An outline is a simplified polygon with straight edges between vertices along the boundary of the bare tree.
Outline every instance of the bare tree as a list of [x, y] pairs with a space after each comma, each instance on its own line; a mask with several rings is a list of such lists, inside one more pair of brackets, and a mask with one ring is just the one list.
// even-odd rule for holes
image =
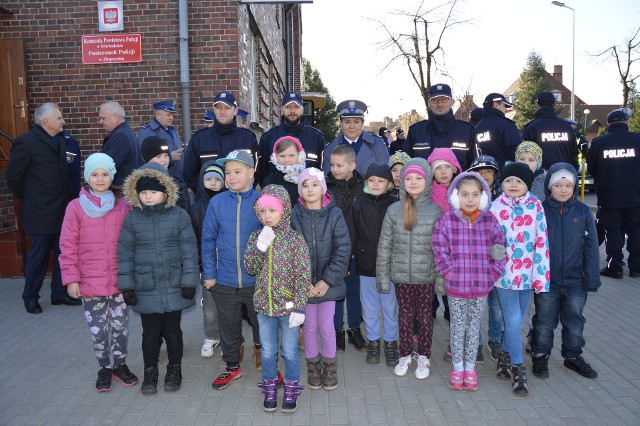
[[396, 33], [383, 21], [376, 19], [370, 19], [378, 23], [387, 35], [387, 39], [380, 43], [383, 48], [393, 50], [393, 55], [382, 71], [398, 60], [405, 62], [414, 82], [419, 89], [424, 100], [425, 105], [428, 109], [428, 89], [431, 85], [431, 77], [434, 72], [440, 69], [445, 69], [443, 38], [446, 31], [454, 26], [468, 22], [456, 18], [456, 6], [459, 0], [451, 0], [440, 4], [430, 9], [425, 9], [425, 0], [423, 0], [415, 12], [400, 10], [395, 10], [392, 14], [405, 17], [411, 20], [411, 34]]
[[640, 76], [640, 74], [633, 76], [631, 69], [634, 63], [640, 61], [640, 26], [634, 32], [632, 37], [628, 38], [623, 46], [612, 46], [593, 56], [605, 58], [611, 57], [615, 58], [623, 90], [623, 107], [627, 107], [630, 100], [630, 96], [633, 92], [635, 86], [635, 82]]

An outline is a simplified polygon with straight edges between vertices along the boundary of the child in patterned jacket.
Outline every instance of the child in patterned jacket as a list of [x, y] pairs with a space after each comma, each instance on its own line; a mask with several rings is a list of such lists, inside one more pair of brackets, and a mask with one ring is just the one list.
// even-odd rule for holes
[[498, 361], [497, 376], [502, 379], [512, 378], [512, 392], [517, 395], [528, 395], [528, 386], [522, 351], [521, 330], [532, 294], [531, 290], [537, 293], [549, 291], [550, 279], [549, 262], [549, 246], [546, 221], [541, 201], [529, 192], [534, 178], [531, 169], [524, 163], [508, 163], [501, 172], [503, 193], [492, 203], [489, 210], [496, 217], [506, 237], [506, 250], [507, 260], [505, 271], [495, 284], [504, 320], [504, 337]]
[[475, 371], [475, 367], [478, 348], [480, 324], [487, 297], [495, 282], [502, 274], [506, 260], [504, 256], [499, 261], [491, 256], [492, 249], [496, 246], [504, 251], [505, 237], [495, 217], [487, 211], [491, 193], [489, 186], [480, 175], [474, 172], [465, 172], [456, 177], [449, 188], [448, 195], [451, 210], [440, 217], [436, 223], [432, 239], [436, 268], [444, 277], [451, 315], [450, 330], [450, 343], [452, 354], [453, 369], [449, 377], [449, 387], [455, 390], [465, 389], [473, 391], [478, 388], [478, 377]]
[[298, 343], [299, 327], [304, 322], [306, 305], [311, 282], [309, 249], [302, 235], [291, 228], [291, 206], [286, 189], [279, 185], [267, 185], [254, 205], [255, 212], [264, 226], [261, 230], [254, 231], [249, 238], [244, 256], [244, 264], [248, 273], [257, 276], [253, 301], [259, 324], [262, 364], [262, 383], [257, 384], [264, 394], [264, 411], [275, 411], [277, 404], [278, 375], [277, 367], [279, 339], [281, 333], [282, 355], [285, 361], [284, 394], [282, 412], [295, 412], [297, 399], [304, 387], [299, 385], [300, 359]]

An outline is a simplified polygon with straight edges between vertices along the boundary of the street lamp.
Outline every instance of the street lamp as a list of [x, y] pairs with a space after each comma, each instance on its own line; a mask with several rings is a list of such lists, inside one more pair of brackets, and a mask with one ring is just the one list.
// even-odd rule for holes
[[584, 131], [586, 136], [587, 130], [587, 126], [588, 122], [587, 120], [589, 113], [590, 115], [590, 110], [588, 109], [586, 109], [583, 111], [584, 115]]
[[571, 101], [571, 119], [575, 121], [575, 58], [575, 10], [562, 2], [556, 1], [552, 1], [551, 4], [559, 7], [563, 7], [572, 10], [573, 26], [573, 38], [572, 43], [573, 45], [572, 50], [572, 78]]

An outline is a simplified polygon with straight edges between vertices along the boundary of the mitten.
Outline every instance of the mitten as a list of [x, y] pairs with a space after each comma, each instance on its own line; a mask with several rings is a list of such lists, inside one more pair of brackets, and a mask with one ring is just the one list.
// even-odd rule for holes
[[258, 236], [257, 247], [261, 252], [266, 252], [268, 248], [271, 244], [275, 238], [275, 234], [273, 230], [270, 226], [264, 226], [262, 230]]
[[123, 296], [125, 303], [129, 306], [135, 306], [137, 303], [137, 299], [136, 295], [135, 290], [131, 289], [127, 289], [122, 291]]
[[294, 328], [299, 326], [303, 324], [305, 320], [305, 314], [303, 313], [296, 312], [292, 312], [289, 317], [289, 328]]
[[493, 244], [490, 249], [490, 257], [494, 260], [500, 261], [506, 257], [506, 247], [500, 244]]
[[181, 290], [182, 296], [183, 298], [191, 300], [192, 299], [195, 297], [196, 289], [195, 287], [182, 287]]

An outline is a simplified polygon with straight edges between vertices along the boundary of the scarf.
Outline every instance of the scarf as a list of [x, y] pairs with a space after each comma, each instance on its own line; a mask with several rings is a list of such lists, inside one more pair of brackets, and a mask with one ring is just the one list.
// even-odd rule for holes
[[278, 170], [284, 174], [284, 180], [291, 183], [298, 184], [298, 175], [306, 168], [306, 164], [304, 163], [299, 163], [291, 165], [284, 165], [274, 164], [277, 170]]
[[447, 195], [449, 184], [442, 184], [438, 183], [434, 180], [432, 181], [431, 194], [431, 200], [438, 205], [442, 209], [443, 213], [450, 212], [450, 207]]
[[471, 212], [466, 211], [462, 209], [460, 210], [462, 214], [462, 215], [467, 222], [468, 224], [472, 224], [478, 217], [481, 211], [482, 210], [476, 209], [475, 211]]
[[99, 207], [91, 201], [87, 195], [83, 193], [79, 197], [79, 203], [86, 215], [92, 218], [97, 218], [105, 216], [109, 211], [113, 209], [115, 202], [115, 195], [110, 190], [104, 194], [97, 194], [89, 189], [90, 194], [98, 198], [101, 204]]

